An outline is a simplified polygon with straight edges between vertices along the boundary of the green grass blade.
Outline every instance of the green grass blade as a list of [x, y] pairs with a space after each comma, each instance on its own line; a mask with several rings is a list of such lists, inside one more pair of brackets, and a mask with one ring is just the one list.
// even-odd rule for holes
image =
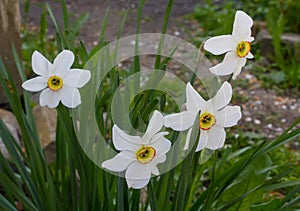
[[[162, 34], [165, 34], [167, 29], [168, 23], [174, 1], [175, 0], [169, 0], [167, 5], [166, 12], [165, 10], [162, 26]], [[158, 50], [155, 61], [154, 69], [158, 69], [160, 66], [160, 62], [161, 58], [160, 53], [161, 55], [161, 49], [163, 45], [164, 41], [163, 36], [162, 39], [160, 41], [158, 48]]]
[[70, 29], [69, 14], [67, 8], [66, 1], [64, 0], [59, 1], [61, 2], [62, 11], [63, 13], [63, 17], [64, 29], [68, 30]]
[[31, 201], [26, 195], [23, 191], [22, 188], [13, 183], [6, 175], [1, 172], [0, 173], [0, 181], [3, 186], [7, 192], [8, 192], [16, 197], [22, 204], [27, 210], [34, 210], [38, 211], [39, 210]]
[[1, 208], [7, 211], [19, 211], [3, 196], [0, 192], [0, 208]]
[[150, 181], [147, 186], [148, 188], [148, 198], [151, 210], [156, 211], [158, 210], [158, 206], [157, 206], [158, 204], [155, 193], [154, 186], [152, 181]]
[[48, 3], [47, 2], [47, 6], [48, 12], [53, 23], [55, 27], [57, 34], [58, 47], [59, 45], [60, 47], [59, 51], [60, 50], [61, 50], [66, 46], [67, 46], [66, 42], [65, 41], [62, 33], [59, 27], [57, 22], [56, 21], [55, 17]]

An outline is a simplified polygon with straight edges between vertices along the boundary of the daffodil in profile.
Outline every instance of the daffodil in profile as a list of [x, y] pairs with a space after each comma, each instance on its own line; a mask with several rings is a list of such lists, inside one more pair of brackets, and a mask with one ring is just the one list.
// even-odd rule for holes
[[224, 35], [213, 37], [204, 42], [204, 49], [209, 52], [215, 55], [220, 55], [226, 53], [224, 58], [222, 62], [209, 69], [213, 74], [222, 76], [227, 75], [233, 74], [232, 79], [235, 79], [237, 75], [239, 75], [241, 71], [243, 66], [246, 64], [246, 60], [255, 57], [250, 53], [251, 47], [251, 42], [255, 39], [251, 35], [251, 28], [253, 24], [252, 18], [243, 11], [236, 11], [235, 18], [233, 26], [233, 30], [231, 35]]
[[200, 111], [199, 123], [200, 135], [197, 147], [195, 152], [202, 150], [203, 148], [207, 148], [211, 150], [215, 150], [223, 147], [226, 137], [225, 129], [223, 128], [235, 126], [242, 116], [241, 112], [241, 108], [238, 106], [229, 106], [232, 96], [232, 87], [228, 82], [224, 82], [221, 87], [213, 98], [207, 101], [202, 98], [191, 85], [190, 83], [187, 84], [186, 89], [186, 104], [187, 110], [179, 113], [167, 115], [165, 118], [165, 126], [173, 129], [177, 131], [183, 131], [188, 130], [187, 134], [186, 143], [184, 147], [185, 151], [189, 148], [189, 144], [192, 128], [197, 116]]
[[156, 164], [166, 161], [166, 154], [169, 150], [171, 146], [171, 142], [163, 136], [169, 134], [166, 132], [160, 132], [164, 122], [164, 118], [160, 112], [155, 111], [150, 119], [149, 124], [145, 133], [142, 137], [129, 135], [123, 131], [116, 125], [113, 126], [112, 133], [113, 135], [112, 140], [115, 148], [120, 151], [116, 156], [111, 159], [107, 160], [102, 163], [102, 167], [111, 171], [116, 172], [122, 172], [126, 170], [125, 177], [129, 188], [139, 189], [145, 187], [149, 182], [152, 174], [159, 175], [159, 171]]
[[78, 106], [81, 102], [80, 94], [78, 88], [82, 87], [89, 81], [91, 77], [91, 73], [87, 70], [77, 69], [70, 69], [74, 61], [74, 55], [71, 51], [67, 50], [63, 50], [54, 60], [53, 64], [46, 59], [42, 54], [37, 51], [34, 52], [32, 56], [32, 66], [33, 72], [40, 76], [28, 80], [23, 83], [22, 86], [25, 90], [36, 92], [41, 91], [39, 101], [41, 106], [47, 106], [51, 108], [57, 107], [60, 101], [67, 107], [74, 108]]

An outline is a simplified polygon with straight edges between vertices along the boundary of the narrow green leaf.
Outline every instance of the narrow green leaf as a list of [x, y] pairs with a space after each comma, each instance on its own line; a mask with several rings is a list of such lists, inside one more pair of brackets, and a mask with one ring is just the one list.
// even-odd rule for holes
[[158, 205], [156, 197], [154, 188], [152, 182], [153, 181], [150, 181], [147, 186], [148, 190], [148, 198], [151, 210], [156, 211], [158, 210], [157, 204]]
[[0, 208], [1, 208], [7, 211], [17, 211], [17, 209], [3, 196], [0, 192]]
[[5, 175], [1, 172], [0, 173], [0, 179], [1, 183], [7, 192], [8, 192], [15, 196], [22, 204], [27, 210], [34, 210], [38, 211], [39, 210], [30, 200], [25, 194], [21, 188], [16, 185]]

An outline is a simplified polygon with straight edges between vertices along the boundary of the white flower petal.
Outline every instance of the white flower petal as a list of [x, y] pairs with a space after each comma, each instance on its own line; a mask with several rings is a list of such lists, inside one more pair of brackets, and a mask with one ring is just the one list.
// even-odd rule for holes
[[111, 171], [118, 172], [124, 171], [129, 165], [130, 164], [136, 160], [135, 154], [133, 152], [127, 151], [123, 151], [119, 153], [116, 156], [111, 159], [107, 160], [102, 163], [102, 167], [107, 169]]
[[155, 143], [149, 145], [151, 146], [155, 149], [156, 153], [156, 156], [159, 156], [166, 153], [170, 150], [171, 146], [171, 142], [167, 139], [163, 137], [160, 140], [155, 142]]
[[246, 57], [248, 59], [250, 59], [254, 58], [253, 54], [250, 52], [249, 52]]
[[235, 15], [235, 19], [234, 22], [232, 35], [236, 37], [237, 37], [238, 40], [243, 40], [246, 38], [251, 36], [251, 28], [253, 24], [253, 21], [251, 17], [244, 12], [239, 10], [238, 10]]
[[232, 35], [222, 35], [220, 36], [212, 37], [205, 41], [204, 45], [204, 49], [209, 52], [215, 55], [220, 55], [229, 51], [231, 51], [235, 50], [236, 46], [236, 42], [233, 37]]
[[35, 50], [32, 56], [32, 68], [34, 72], [35, 73], [42, 76], [47, 77], [49, 76], [49, 71], [51, 71], [53, 66], [42, 54]]
[[90, 79], [91, 78], [91, 74], [90, 71], [86, 70], [76, 69], [71, 69], [67, 75], [63, 78], [64, 83], [74, 87], [80, 88], [84, 86]]
[[52, 91], [48, 88], [44, 90], [40, 93], [40, 99], [39, 97], [40, 105], [43, 106], [48, 106], [50, 108], [54, 108], [58, 106], [60, 100], [60, 96], [58, 92], [54, 92]]
[[232, 88], [230, 84], [226, 81], [222, 84], [221, 88], [218, 91], [216, 95], [212, 98], [212, 102], [213, 110], [216, 111], [223, 108], [227, 105], [228, 105], [232, 97]]
[[151, 161], [151, 165], [157, 165], [158, 163], [162, 163], [166, 161], [166, 156], [167, 155], [163, 154], [159, 156], [155, 156], [153, 160]]
[[207, 142], [205, 148], [212, 149], [210, 150], [215, 150], [223, 147], [224, 145], [225, 140], [226, 136], [226, 132], [225, 132], [224, 128], [217, 125], [215, 125], [209, 130], [209, 134]]
[[244, 66], [245, 66], [247, 60], [245, 59], [247, 58], [241, 58], [238, 62], [233, 73], [232, 79], [235, 80], [237, 76], [238, 75], [239, 75], [243, 67]]
[[74, 87], [72, 87], [66, 84], [64, 84], [62, 88], [59, 92], [62, 104], [66, 106], [66, 107], [73, 108], [77, 107], [81, 102], [80, 94], [78, 89]]
[[132, 162], [128, 167], [125, 174], [125, 177], [129, 188], [140, 189], [144, 187], [149, 183], [151, 176], [151, 171], [150, 166], [146, 164], [142, 164], [138, 162]]
[[151, 138], [150, 142], [146, 142], [142, 141], [142, 143], [149, 144], [149, 143], [152, 144], [158, 141], [160, 141], [160, 140], [163, 136], [168, 135], [168, 132], [160, 132], [156, 134]]
[[72, 51], [66, 50], [64, 50], [58, 54], [53, 63], [53, 74], [57, 75], [61, 77], [63, 77], [67, 74], [68, 74], [72, 65], [74, 61], [74, 55]]
[[197, 152], [201, 150], [206, 147], [206, 146], [208, 139], [209, 135], [207, 130], [201, 130], [200, 133], [200, 135], [197, 147], [195, 151]]
[[33, 78], [26, 81], [22, 84], [22, 86], [25, 90], [34, 92], [41, 91], [41, 90], [46, 88], [47, 86], [47, 79], [44, 77], [39, 76], [34, 78]]
[[216, 65], [211, 68], [210, 69], [211, 73], [216, 75], [223, 76], [228, 75], [234, 72], [235, 68], [236, 67], [238, 63], [241, 58], [238, 57], [235, 52], [230, 52], [226, 53], [224, 58], [222, 62]]
[[126, 177], [126, 181], [129, 188], [137, 189], [141, 189], [145, 187], [149, 183], [150, 179], [150, 176], [149, 178], [143, 179], [127, 179]]
[[160, 131], [164, 124], [164, 118], [162, 114], [159, 111], [155, 110], [150, 120], [146, 131], [142, 138], [142, 141], [148, 143], [149, 143], [151, 139], [154, 135]]
[[138, 136], [132, 136], [127, 134], [123, 131], [116, 125], [114, 125], [112, 130], [113, 136], [113, 143], [116, 149], [120, 151], [123, 150], [128, 150], [136, 152], [139, 148], [141, 143], [141, 138]]
[[255, 38], [253, 37], [248, 37], [250, 38], [245, 38], [245, 41], [251, 42], [255, 40]]
[[182, 131], [186, 130], [192, 126], [194, 122], [197, 115], [197, 113], [195, 113], [187, 111], [182, 111], [184, 112], [173, 114], [167, 115], [165, 118], [165, 126], [168, 127], [169, 127], [177, 131]]
[[183, 149], [186, 150], [188, 150], [189, 146], [190, 140], [192, 129], [193, 128], [190, 128], [187, 133], [186, 140], [186, 142]]
[[216, 120], [216, 124], [222, 127], [231, 127], [237, 124], [237, 122], [241, 119], [242, 115], [240, 106], [228, 106], [226, 107], [220, 111], [215, 113]]
[[157, 166], [152, 163], [148, 163], [150, 164], [151, 173], [157, 176], [159, 175], [159, 171], [157, 167]]
[[191, 85], [189, 82], [186, 87], [186, 91], [187, 111], [191, 111], [192, 112], [198, 113], [199, 111], [200, 110], [204, 108], [206, 104], [206, 102], [197, 92]]

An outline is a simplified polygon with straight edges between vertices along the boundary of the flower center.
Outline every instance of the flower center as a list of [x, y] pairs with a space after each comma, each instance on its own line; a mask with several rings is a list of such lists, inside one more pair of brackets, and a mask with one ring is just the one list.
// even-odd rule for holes
[[137, 159], [140, 163], [145, 164], [150, 162], [155, 156], [156, 152], [154, 148], [152, 147], [146, 146], [142, 146], [137, 150], [136, 155]]
[[60, 90], [63, 86], [63, 81], [61, 77], [57, 76], [51, 76], [48, 80], [47, 85], [48, 83], [48, 87], [53, 91], [57, 91]]
[[208, 130], [214, 125], [216, 121], [215, 117], [211, 114], [207, 112], [203, 112], [205, 113], [201, 114], [200, 119], [200, 128], [204, 130]]
[[251, 48], [250, 42], [247, 41], [243, 41], [239, 43], [237, 47], [237, 55], [241, 58], [245, 57], [250, 52]]

